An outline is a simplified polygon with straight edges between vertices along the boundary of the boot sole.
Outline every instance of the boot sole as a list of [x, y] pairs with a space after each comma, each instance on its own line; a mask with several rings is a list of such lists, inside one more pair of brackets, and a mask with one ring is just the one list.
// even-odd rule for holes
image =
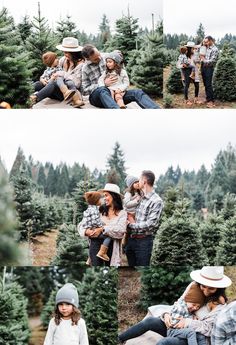
[[110, 259], [108, 260], [103, 257], [99, 255], [96, 255], [96, 256], [105, 261], [110, 261]]
[[76, 92], [75, 90], [71, 90], [73, 91], [63, 99], [66, 101], [67, 101], [71, 100], [74, 95]]

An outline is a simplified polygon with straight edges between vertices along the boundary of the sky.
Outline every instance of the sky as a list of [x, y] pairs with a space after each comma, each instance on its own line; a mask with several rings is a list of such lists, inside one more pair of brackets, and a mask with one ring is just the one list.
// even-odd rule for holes
[[131, 15], [135, 18], [139, 18], [139, 23], [141, 27], [151, 29], [152, 27], [152, 12], [154, 15], [155, 22], [159, 21], [163, 13], [162, 0], [147, 0], [143, 1], [129, 0], [120, 0], [116, 1], [104, 0], [99, 1], [95, 0], [82, 1], [76, 0], [65, 1], [31, 0], [23, 0], [19, 1], [13, 0], [0, 0], [0, 9], [4, 6], [8, 9], [10, 13], [15, 19], [17, 23], [20, 21], [25, 14], [29, 15], [31, 18], [37, 14], [38, 6], [38, 1], [40, 1], [41, 11], [42, 16], [49, 20], [50, 27], [54, 22], [54, 28], [60, 17], [64, 18], [68, 15], [70, 15], [80, 31], [84, 30], [87, 34], [91, 33], [96, 34], [103, 15], [106, 14], [110, 22], [110, 26], [113, 31], [115, 28], [115, 20], [121, 18], [123, 14], [127, 14], [128, 5]]
[[18, 147], [21, 146], [27, 158], [31, 154], [35, 161], [45, 162], [49, 161], [56, 165], [63, 161], [71, 166], [74, 162], [83, 163], [91, 169], [97, 168], [105, 171], [107, 158], [112, 152], [115, 142], [119, 142], [125, 155], [127, 173], [137, 176], [145, 169], [150, 169], [158, 176], [166, 171], [171, 164], [175, 169], [179, 165], [182, 170], [197, 170], [204, 163], [209, 171], [219, 151], [226, 148], [229, 142], [236, 148], [236, 118], [234, 110], [160, 110], [156, 111], [150, 110], [128, 110], [124, 111], [104, 110], [82, 110], [74, 109], [69, 112], [61, 109], [53, 110], [13, 110], [1, 112], [0, 141], [0, 155], [9, 172], [15, 158]]
[[188, 35], [195, 35], [200, 23], [202, 23], [205, 29], [205, 34], [213, 36], [215, 39], [223, 37], [226, 33], [230, 33], [236, 35], [236, 5], [235, 0], [199, 0], [192, 2], [180, 2], [176, 0], [164, 0], [164, 5], [163, 15], [164, 21], [164, 29], [165, 33], [177, 34], [184, 33]]

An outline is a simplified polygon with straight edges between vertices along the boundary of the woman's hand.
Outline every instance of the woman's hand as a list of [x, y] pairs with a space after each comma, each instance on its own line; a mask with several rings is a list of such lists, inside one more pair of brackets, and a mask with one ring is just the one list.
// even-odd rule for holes
[[185, 320], [182, 316], [181, 318], [180, 316], [179, 321], [175, 326], [172, 327], [178, 329], [185, 328]]
[[170, 314], [169, 313], [165, 313], [163, 317], [164, 318], [164, 322], [167, 328], [170, 328], [171, 326], [172, 319]]
[[85, 231], [85, 235], [89, 237], [90, 237], [94, 234], [94, 230], [90, 229], [86, 229]]
[[93, 232], [93, 234], [89, 236], [92, 238], [96, 238], [103, 232], [103, 228], [102, 227], [100, 228], [96, 228], [92, 230]]

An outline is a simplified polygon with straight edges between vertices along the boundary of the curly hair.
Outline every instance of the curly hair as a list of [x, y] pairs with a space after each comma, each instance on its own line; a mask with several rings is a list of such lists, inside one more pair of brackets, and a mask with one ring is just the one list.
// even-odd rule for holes
[[[74, 306], [73, 307], [73, 311], [71, 315], [72, 325], [77, 325], [79, 320], [80, 320], [81, 314], [80, 310]], [[59, 310], [58, 305], [58, 303], [55, 308], [53, 316], [55, 320], [56, 325], [59, 325], [63, 317]]]

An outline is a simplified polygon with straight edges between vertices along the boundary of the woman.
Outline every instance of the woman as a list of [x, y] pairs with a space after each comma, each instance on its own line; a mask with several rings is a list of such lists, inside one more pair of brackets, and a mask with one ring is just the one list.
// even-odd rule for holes
[[[198, 320], [188, 319], [181, 319], [177, 325], [176, 328], [190, 327], [197, 332], [201, 333], [208, 338], [211, 336], [212, 328], [216, 317], [219, 312], [224, 306], [219, 304], [211, 312], [207, 307], [207, 301], [213, 298], [217, 300], [220, 296], [225, 295], [225, 288], [231, 285], [231, 280], [227, 276], [223, 274], [223, 267], [213, 266], [206, 266], [199, 270], [191, 271], [190, 275], [193, 281], [186, 289], [184, 293], [185, 294], [192, 284], [198, 284], [206, 298], [205, 305], [199, 309], [196, 313]], [[164, 313], [161, 317], [148, 317], [119, 335], [120, 344], [125, 344], [126, 340], [137, 337], [150, 330], [160, 334], [164, 337], [158, 343], [158, 345], [187, 345], [187, 341], [184, 339], [167, 337], [167, 329], [171, 324], [170, 316], [168, 313]]]
[[[57, 49], [64, 52], [64, 57], [61, 58], [59, 62], [59, 66], [63, 68], [63, 77], [67, 77], [67, 85], [69, 90], [75, 90], [75, 94], [72, 98], [74, 107], [79, 107], [84, 105], [79, 89], [81, 89], [82, 69], [84, 62], [81, 52], [83, 47], [78, 45], [78, 39], [71, 37], [66, 37], [60, 45], [56, 46]], [[61, 71], [55, 73], [51, 81], [46, 86], [38, 88], [39, 83], [35, 84], [36, 88], [36, 92], [34, 95], [36, 98], [36, 103], [47, 97], [61, 101], [64, 99], [63, 95], [58, 84], [61, 79], [56, 77], [61, 77]]]
[[101, 215], [101, 219], [105, 226], [99, 228], [93, 229], [84, 229], [81, 224], [79, 227], [79, 232], [82, 237], [89, 237], [90, 241], [89, 254], [91, 261], [92, 266], [102, 266], [105, 262], [97, 256], [97, 254], [102, 244], [104, 239], [97, 237], [102, 233], [112, 238], [113, 240], [110, 245], [107, 255], [111, 257], [110, 266], [119, 266], [121, 262], [121, 240], [123, 237], [126, 230], [127, 216], [127, 212], [123, 210], [122, 199], [121, 200], [120, 188], [115, 184], [107, 183], [102, 191], [104, 197], [105, 205], [102, 209]]
[[194, 42], [193, 42], [188, 41], [186, 45], [187, 49], [187, 53], [186, 53], [188, 60], [189, 65], [193, 67], [194, 67], [195, 74], [195, 78], [193, 80], [190, 76], [192, 72], [192, 68], [190, 68], [184, 65], [179, 65], [179, 68], [181, 68], [181, 72], [182, 80], [184, 87], [184, 95], [185, 101], [187, 105], [192, 105], [192, 103], [188, 98], [188, 92], [190, 84], [191, 80], [192, 81], [194, 85], [195, 91], [194, 90], [195, 96], [194, 103], [200, 104], [201, 103], [198, 99], [199, 91], [199, 81], [200, 83], [198, 65], [199, 59], [197, 55], [196, 57], [195, 51], [196, 47]]

